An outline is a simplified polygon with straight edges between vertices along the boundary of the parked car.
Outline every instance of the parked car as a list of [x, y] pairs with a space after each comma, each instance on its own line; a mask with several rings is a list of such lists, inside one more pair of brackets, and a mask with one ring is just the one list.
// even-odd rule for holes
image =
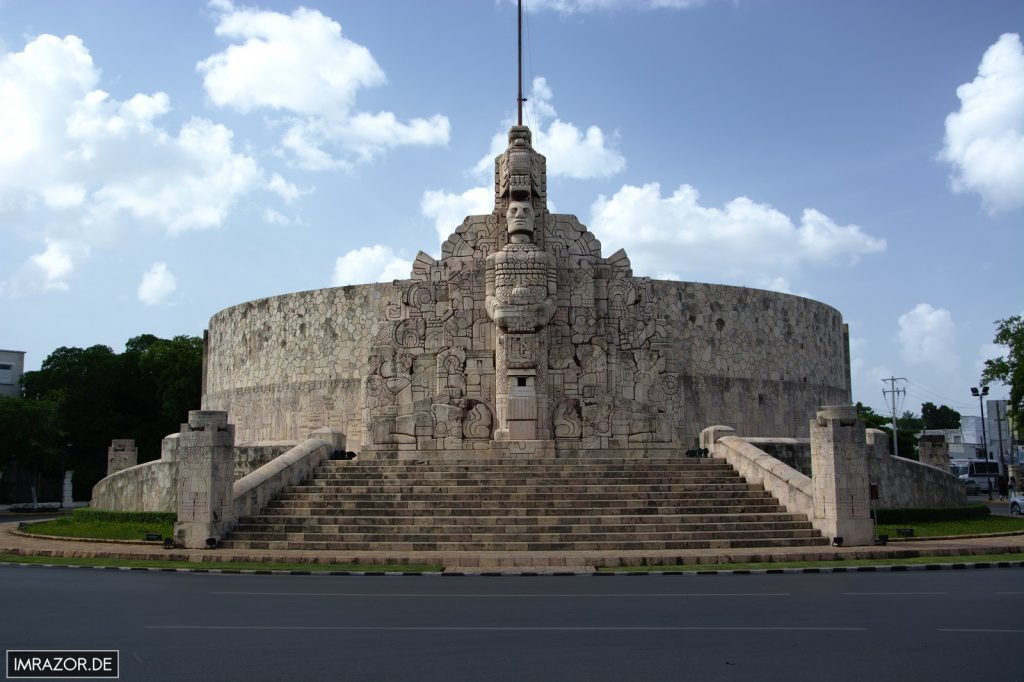
[[1024, 514], [1024, 491], [1012, 493], [1009, 501], [1011, 514], [1018, 515]]

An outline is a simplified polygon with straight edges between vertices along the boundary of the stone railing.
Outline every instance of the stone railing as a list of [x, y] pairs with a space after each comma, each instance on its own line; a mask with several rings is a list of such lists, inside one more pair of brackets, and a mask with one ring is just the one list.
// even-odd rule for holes
[[267, 505], [272, 498], [286, 486], [299, 484], [308, 477], [317, 466], [334, 452], [334, 446], [327, 441], [317, 438], [310, 438], [300, 443], [283, 454], [235, 482], [232, 487], [233, 504], [232, 515], [235, 523], [239, 517], [255, 515]]
[[[809, 477], [763, 451], [743, 438], [732, 436], [720, 435], [711, 447], [714, 456], [725, 458], [747, 482], [761, 485], [791, 513], [799, 513], [812, 517], [813, 503], [812, 481]], [[711, 427], [719, 429], [724, 427]]]
[[118, 470], [96, 483], [92, 490], [90, 507], [94, 509], [113, 511], [171, 512], [177, 511], [177, 487], [178, 469], [177, 452], [178, 434], [172, 434], [163, 439], [160, 459]]

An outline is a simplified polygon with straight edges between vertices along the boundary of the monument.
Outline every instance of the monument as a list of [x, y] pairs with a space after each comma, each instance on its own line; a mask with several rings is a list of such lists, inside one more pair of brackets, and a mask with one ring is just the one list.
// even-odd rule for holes
[[533, 148], [530, 129], [513, 125], [507, 149], [495, 159], [494, 208], [490, 214], [468, 216], [442, 244], [439, 259], [420, 251], [408, 279], [287, 294], [231, 307], [212, 317], [206, 337], [203, 409], [229, 411], [241, 442], [296, 440], [317, 428], [333, 427], [346, 433], [351, 450], [375, 459], [458, 452], [501, 456], [505, 452], [571, 455], [600, 450], [622, 454], [693, 447], [706, 424], [730, 423], [743, 433], [808, 437], [807, 424], [819, 405], [850, 403], [848, 332], [837, 310], [810, 299], [758, 289], [635, 277], [624, 250], [604, 257], [599, 240], [574, 216], [548, 212], [545, 158]]
[[701, 430], [709, 424], [730, 423], [740, 432], [807, 437], [809, 420], [819, 406], [850, 402], [848, 332], [837, 310], [805, 298], [748, 288], [634, 277], [625, 251], [603, 255], [600, 242], [573, 216], [548, 211], [546, 158], [534, 149], [531, 131], [522, 125], [522, 82], [520, 61], [519, 124], [509, 129], [507, 149], [495, 159], [493, 211], [467, 217], [443, 243], [437, 257], [420, 251], [408, 279], [287, 294], [231, 307], [212, 317], [205, 339], [203, 409], [229, 411], [240, 442], [294, 441], [321, 427], [344, 431], [350, 448], [365, 458], [466, 457], [521, 455], [580, 456], [595, 452], [642, 456], [696, 445]]

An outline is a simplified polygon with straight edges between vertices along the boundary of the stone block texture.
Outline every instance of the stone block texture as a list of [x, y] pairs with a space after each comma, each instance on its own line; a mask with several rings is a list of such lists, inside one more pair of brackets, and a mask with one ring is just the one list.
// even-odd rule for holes
[[174, 527], [175, 543], [188, 548], [204, 548], [208, 538], [221, 538], [233, 524], [232, 514], [234, 471], [234, 427], [227, 422], [227, 413], [220, 411], [197, 411], [189, 411], [188, 422], [182, 425], [178, 440], [177, 459], [177, 520]]
[[856, 408], [851, 405], [821, 407], [815, 420], [810, 423], [813, 506], [812, 518], [816, 528], [831, 538], [842, 537], [846, 545], [867, 545], [873, 543], [873, 524], [870, 513], [868, 460], [864, 424], [857, 418]]
[[468, 217], [443, 244], [439, 260], [420, 252], [408, 280], [286, 294], [229, 308], [211, 318], [207, 338], [203, 408], [229, 411], [240, 441], [297, 441], [317, 428], [332, 427], [345, 433], [349, 450], [397, 459], [412, 453], [480, 453], [502, 442], [547, 443], [528, 446], [558, 453], [696, 446], [701, 427], [726, 422], [741, 432], [803, 438], [818, 405], [850, 402], [847, 334], [839, 312], [810, 299], [755, 289], [634, 277], [625, 252], [603, 255], [600, 242], [574, 216], [547, 212], [546, 159], [532, 149], [529, 129], [513, 127], [506, 152], [496, 158], [494, 211]]

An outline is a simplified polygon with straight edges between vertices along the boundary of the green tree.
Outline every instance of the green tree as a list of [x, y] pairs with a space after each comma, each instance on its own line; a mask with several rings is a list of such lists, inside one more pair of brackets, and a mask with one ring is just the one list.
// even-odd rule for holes
[[921, 417], [924, 429], [959, 429], [961, 416], [959, 412], [945, 405], [937, 406], [930, 402], [924, 402], [921, 407]]
[[[916, 434], [920, 429], [920, 419], [907, 410], [903, 416], [897, 419], [898, 434], [899, 456], [910, 459], [917, 459], [917, 439]], [[865, 428], [872, 428], [882, 430], [888, 435], [890, 452], [895, 452], [893, 441], [891, 418], [877, 413], [871, 408], [859, 402], [856, 405], [859, 417], [865, 424]]]
[[31, 400], [46, 400], [55, 404], [58, 423], [65, 435], [66, 468], [75, 470], [75, 496], [87, 496], [92, 485], [105, 475], [107, 449], [112, 438], [133, 438], [138, 448], [140, 462], [159, 457], [161, 437], [178, 430], [190, 409], [198, 409], [201, 400], [202, 340], [196, 337], [178, 336], [168, 340], [148, 334], [129, 339], [124, 353], [118, 354], [108, 347], [99, 345], [84, 349], [60, 347], [44, 360], [39, 371], [25, 373], [22, 382], [25, 397]]
[[1024, 317], [1017, 315], [996, 322], [996, 334], [993, 342], [1007, 348], [1007, 353], [1000, 357], [986, 361], [981, 377], [981, 383], [986, 385], [995, 381], [1002, 382], [1010, 387], [1008, 415], [1018, 427], [1017, 437], [1021, 438], [1024, 427], [1024, 367]]
[[38, 489], [41, 476], [59, 474], [59, 464], [62, 452], [62, 433], [59, 427], [56, 403], [45, 400], [33, 400], [17, 397], [0, 396], [0, 471], [12, 471], [12, 465], [29, 472], [34, 486]]
[[888, 418], [875, 412], [871, 407], [863, 405], [861, 402], [857, 402], [856, 407], [859, 417], [864, 423], [866, 428], [871, 428], [880, 429], [884, 427], [889, 423]]

